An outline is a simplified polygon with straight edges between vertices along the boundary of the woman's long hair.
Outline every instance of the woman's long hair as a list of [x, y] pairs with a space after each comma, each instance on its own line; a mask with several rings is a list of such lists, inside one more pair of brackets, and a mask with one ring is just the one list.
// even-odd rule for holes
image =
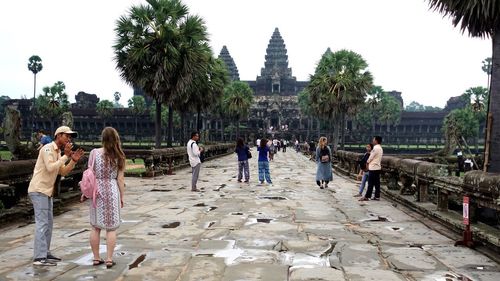
[[320, 149], [324, 149], [326, 147], [327, 143], [327, 138], [325, 137], [320, 137], [318, 143], [318, 147], [319, 145]]
[[244, 142], [242, 138], [238, 138], [237, 141], [237, 148], [243, 148], [244, 146]]
[[263, 148], [267, 145], [268, 140], [266, 138], [263, 138], [262, 140], [261, 138], [260, 147]]
[[114, 167], [118, 167], [118, 170], [122, 171], [125, 167], [125, 155], [122, 149], [119, 135], [117, 131], [112, 127], [105, 127], [102, 132], [102, 144], [104, 149], [104, 153], [106, 162], [110, 163]]

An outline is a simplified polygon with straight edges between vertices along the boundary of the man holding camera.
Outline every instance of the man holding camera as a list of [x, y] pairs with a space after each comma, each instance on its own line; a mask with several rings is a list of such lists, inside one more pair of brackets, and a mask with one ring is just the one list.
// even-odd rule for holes
[[[80, 148], [73, 151], [72, 138], [78, 135], [67, 126], [61, 126], [56, 130], [54, 135], [55, 139], [41, 148], [35, 166], [33, 175], [29, 185], [28, 192], [33, 205], [35, 218], [35, 235], [33, 264], [41, 266], [53, 266], [62, 259], [53, 256], [50, 252], [50, 247], [53, 225], [53, 201], [54, 185], [58, 175], [67, 175], [75, 166], [75, 165], [85, 152]], [[65, 155], [60, 155], [62, 149]]]

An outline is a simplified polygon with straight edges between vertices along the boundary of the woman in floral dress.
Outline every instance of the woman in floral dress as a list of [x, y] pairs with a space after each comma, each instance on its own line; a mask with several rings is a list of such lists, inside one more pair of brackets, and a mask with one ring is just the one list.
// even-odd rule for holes
[[[120, 138], [117, 131], [111, 127], [106, 127], [102, 132], [102, 148], [93, 149], [90, 153], [90, 157], [95, 157], [94, 166], [94, 173], [96, 177], [97, 187], [97, 195], [95, 199], [95, 207], [90, 199], [90, 224], [93, 226], [90, 234], [90, 243], [93, 254], [93, 265], [96, 266], [105, 263], [107, 268], [111, 268], [115, 263], [113, 260], [113, 254], [116, 242], [116, 230], [120, 225], [120, 210], [123, 206], [124, 180], [125, 156], [121, 147]], [[107, 257], [105, 261], [100, 257], [99, 249], [101, 229], [106, 229]]]

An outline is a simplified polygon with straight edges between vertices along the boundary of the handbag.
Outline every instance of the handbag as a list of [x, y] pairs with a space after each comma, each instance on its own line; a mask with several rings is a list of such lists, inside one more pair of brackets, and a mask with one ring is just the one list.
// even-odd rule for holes
[[88, 167], [83, 173], [82, 179], [79, 183], [80, 189], [83, 195], [87, 198], [92, 199], [94, 208], [96, 206], [97, 184], [96, 177], [94, 173], [95, 151], [91, 151], [88, 162]]
[[322, 163], [326, 163], [330, 161], [330, 159], [329, 155], [325, 155], [321, 156], [321, 161]]
[[248, 160], [249, 159], [253, 158], [252, 157], [252, 155], [250, 151], [250, 150], [247, 150], [246, 152]]

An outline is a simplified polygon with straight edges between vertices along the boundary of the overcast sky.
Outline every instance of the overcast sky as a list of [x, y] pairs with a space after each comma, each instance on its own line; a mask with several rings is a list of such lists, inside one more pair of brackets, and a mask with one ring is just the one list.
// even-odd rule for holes
[[[219, 55], [222, 45], [226, 45], [238, 68], [241, 80], [255, 80], [264, 64], [265, 51], [275, 27], [278, 27], [288, 50], [289, 66], [298, 80], [308, 80], [321, 56], [329, 46], [332, 50], [348, 49], [361, 54], [368, 63], [376, 84], [387, 90], [401, 91], [406, 105], [414, 100], [422, 104], [443, 107], [450, 97], [462, 94], [466, 89], [476, 86], [487, 86], [487, 76], [481, 69], [482, 61], [491, 55], [491, 39], [472, 38], [452, 26], [451, 20], [428, 8], [428, 2], [422, 0], [191, 0], [184, 0], [192, 13], [200, 15], [206, 22], [214, 54]], [[126, 13], [130, 6], [145, 1], [135, 0], [88, 0], [84, 1], [66, 0], [9, 0], [0, 2], [0, 94], [16, 98], [33, 96], [33, 75], [27, 68], [28, 58], [34, 53], [42, 58], [43, 69], [37, 76], [37, 95], [42, 93], [42, 87], [52, 85], [58, 81], [64, 81], [71, 102], [78, 91], [96, 94], [102, 99], [113, 100], [113, 92], [122, 92], [121, 104], [125, 104], [132, 95], [132, 89], [122, 81], [115, 68], [112, 46], [115, 39], [114, 28], [118, 17]]]

